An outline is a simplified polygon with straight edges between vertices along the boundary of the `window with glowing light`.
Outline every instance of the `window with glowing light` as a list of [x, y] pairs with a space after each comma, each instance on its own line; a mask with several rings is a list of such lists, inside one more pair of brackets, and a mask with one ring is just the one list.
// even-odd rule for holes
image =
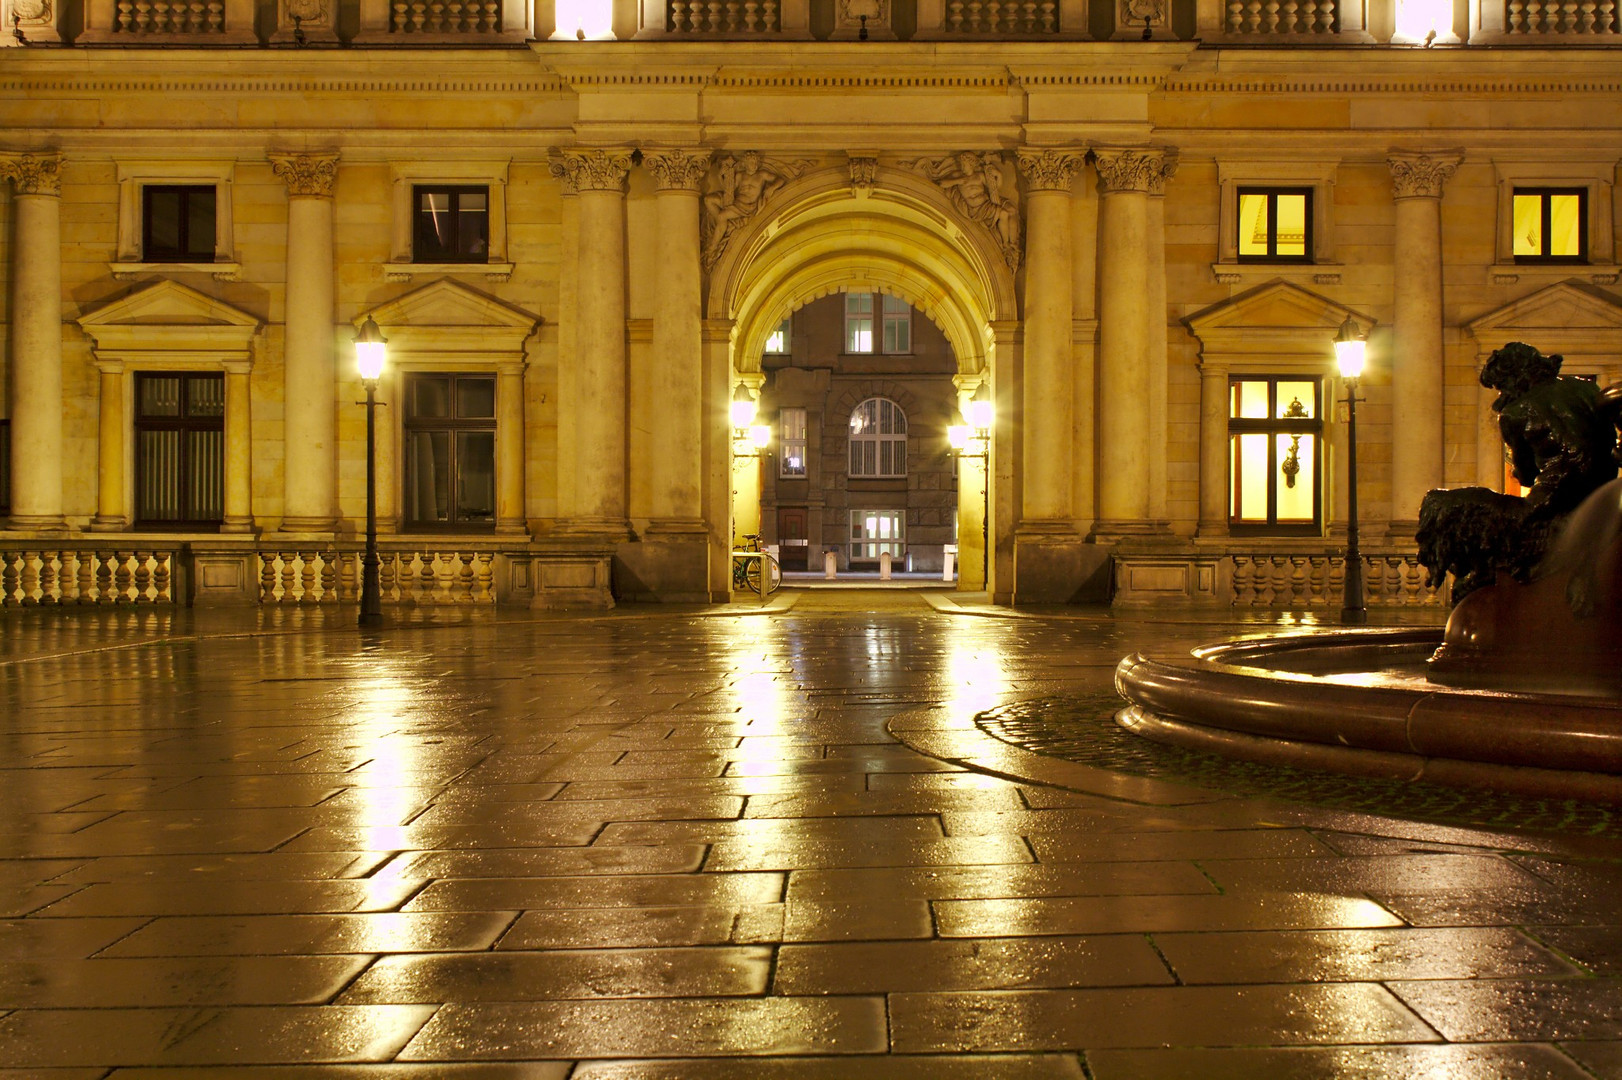
[[779, 476], [786, 478], [799, 478], [807, 475], [807, 410], [799, 407], [788, 407], [780, 409], [779, 416], [780, 467]]
[[553, 39], [600, 40], [614, 37], [612, 28], [613, 18], [611, 0], [558, 0], [555, 7], [557, 32], [553, 35]]
[[222, 373], [140, 373], [135, 375], [135, 525], [139, 528], [217, 529], [223, 518], [224, 472], [224, 378]]
[[496, 378], [490, 375], [413, 374], [405, 383], [406, 410], [403, 418], [405, 522], [415, 528], [493, 529], [495, 517], [495, 442]]
[[763, 350], [766, 354], [775, 355], [785, 355], [790, 352], [791, 334], [791, 319], [786, 319], [768, 337]]
[[1262, 188], [1240, 187], [1238, 191], [1238, 245], [1237, 256], [1240, 261], [1275, 262], [1311, 262], [1313, 249], [1312, 224], [1312, 188]]
[[901, 561], [905, 552], [905, 512], [890, 510], [852, 510], [851, 515], [851, 545], [850, 558], [852, 562], [876, 562], [883, 552], [888, 552], [894, 561]]
[[489, 194], [486, 186], [416, 185], [415, 190], [413, 261], [426, 263], [487, 262], [489, 255]]
[[1580, 188], [1533, 188], [1517, 187], [1513, 194], [1513, 255], [1517, 262], [1580, 263], [1588, 260], [1587, 241], [1587, 190]]
[[1247, 376], [1230, 380], [1230, 529], [1237, 533], [1318, 535], [1321, 523], [1322, 445], [1322, 380], [1292, 376]]
[[[866, 353], [905, 354], [912, 352], [911, 329], [911, 308], [904, 300], [884, 294], [864, 293], [845, 293], [845, 353]], [[875, 317], [878, 321], [878, 329], [875, 335]]]
[[851, 413], [849, 444], [849, 476], [853, 478], [875, 478], [904, 477], [907, 472], [907, 419], [901, 407], [889, 399], [874, 397], [861, 402]]

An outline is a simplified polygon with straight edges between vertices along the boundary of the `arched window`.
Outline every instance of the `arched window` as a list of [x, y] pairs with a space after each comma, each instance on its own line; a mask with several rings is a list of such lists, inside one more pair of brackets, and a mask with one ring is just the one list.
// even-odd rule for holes
[[850, 425], [850, 477], [880, 478], [905, 476], [907, 468], [907, 423], [905, 413], [896, 403], [887, 399], [874, 397], [862, 402], [852, 411]]

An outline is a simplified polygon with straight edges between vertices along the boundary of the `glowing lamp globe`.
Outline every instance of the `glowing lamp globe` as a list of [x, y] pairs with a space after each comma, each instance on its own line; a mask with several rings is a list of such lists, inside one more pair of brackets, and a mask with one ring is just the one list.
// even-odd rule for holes
[[1349, 316], [1339, 329], [1334, 344], [1337, 366], [1342, 378], [1351, 380], [1360, 378], [1363, 372], [1366, 352], [1366, 343], [1354, 321]]
[[380, 376], [386, 361], [386, 341], [374, 320], [369, 315], [354, 341], [355, 346], [357, 367], [363, 380], [369, 382], [375, 382]]

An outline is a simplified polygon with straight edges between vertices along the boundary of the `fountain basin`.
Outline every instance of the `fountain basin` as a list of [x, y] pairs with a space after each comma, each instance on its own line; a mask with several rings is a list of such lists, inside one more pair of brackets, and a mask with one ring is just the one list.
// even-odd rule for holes
[[1199, 648], [1188, 659], [1160, 660], [1133, 653], [1116, 666], [1116, 689], [1130, 704], [1115, 717], [1123, 728], [1156, 741], [1268, 763], [1328, 769], [1358, 775], [1427, 780], [1549, 798], [1597, 800], [1622, 804], [1622, 701], [1576, 694], [1517, 692], [1439, 686], [1426, 681], [1426, 663], [1443, 639], [1441, 628], [1403, 628], [1240, 638]]

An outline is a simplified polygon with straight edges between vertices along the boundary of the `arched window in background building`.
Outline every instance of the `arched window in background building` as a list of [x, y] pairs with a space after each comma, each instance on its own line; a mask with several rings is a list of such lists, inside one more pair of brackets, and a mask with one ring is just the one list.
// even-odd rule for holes
[[874, 397], [863, 401], [852, 411], [850, 423], [850, 465], [848, 475], [853, 478], [905, 477], [907, 469], [907, 419], [901, 407], [889, 399]]

